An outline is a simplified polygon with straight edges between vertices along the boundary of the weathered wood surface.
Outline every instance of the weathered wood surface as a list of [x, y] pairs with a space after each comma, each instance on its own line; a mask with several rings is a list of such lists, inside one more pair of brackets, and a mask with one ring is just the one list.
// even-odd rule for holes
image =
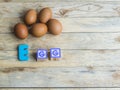
[[1, 90], [120, 90], [120, 88], [1, 88]]
[[[61, 32], [120, 32], [120, 26], [119, 28], [120, 23], [120, 19], [119, 17], [115, 17], [113, 18], [76, 18], [78, 19], [74, 18], [56, 18], [61, 22], [63, 26], [63, 31]], [[11, 33], [13, 32], [13, 28], [16, 23], [21, 22], [24, 20], [21, 18], [12, 18], [8, 17], [6, 18], [0, 18], [0, 29], [1, 27], [0, 33], [3, 34], [7, 33]]]
[[[17, 59], [17, 52], [15, 51], [0, 51], [0, 56], [1, 54], [0, 61], [0, 66], [3, 67], [75, 67], [84, 66], [89, 67], [94, 66], [92, 67], [96, 66], [100, 66], [102, 67], [109, 66], [120, 66], [120, 50], [62, 50], [62, 58], [57, 61], [56, 60], [46, 59], [46, 61], [44, 62], [36, 62], [35, 53], [37, 51], [33, 50], [31, 51], [30, 52], [30, 61], [28, 62], [19, 62]], [[9, 58], [9, 62], [8, 60]], [[113, 60], [114, 58], [114, 62]], [[5, 56], [6, 55], [8, 56]]]
[[51, 10], [52, 8], [54, 14], [53, 15], [54, 19], [55, 17], [59, 17], [66, 18], [64, 17], [70, 18], [91, 17], [93, 18], [98, 17], [107, 17], [105, 18], [112, 17], [119, 17], [120, 15], [120, 2], [113, 2], [115, 1], [109, 2], [92, 2], [94, 1], [75, 2], [76, 1], [68, 2], [68, 3], [64, 1], [58, 2], [54, 2], [48, 1], [50, 2], [36, 2], [32, 3], [34, 2], [20, 3], [0, 3], [0, 17], [22, 17], [27, 10], [31, 8], [36, 9], [38, 11], [44, 7], [49, 6], [47, 7], [51, 7]]
[[5, 86], [18, 87], [111, 87], [109, 86], [115, 87], [119, 87], [120, 80], [120, 68], [118, 67], [78, 67], [66, 68], [62, 67], [50, 68], [51, 67], [47, 68], [26, 68], [20, 67], [22, 68], [1, 68], [0, 71], [0, 79], [5, 82], [0, 82], [1, 85], [5, 87]]
[[62, 49], [71, 49], [69, 50], [78, 49], [120, 49], [120, 33], [62, 33], [62, 34], [57, 36], [49, 34], [47, 34], [44, 36], [40, 38], [37, 38], [30, 35], [29, 36], [28, 38], [24, 40], [19, 40], [21, 39], [16, 38], [14, 34], [0, 34], [0, 49], [3, 50], [16, 50], [17, 46], [18, 45], [23, 43], [27, 43], [29, 45], [30, 49], [35, 49], [37, 50], [39, 48], [43, 48], [48, 49], [56, 47], [58, 47]]
[[[54, 0], [49, 0], [51, 1], [47, 0], [0, 0], [0, 4], [1, 3], [7, 2], [5, 3], [14, 2], [16, 3], [17, 2], [23, 3], [30, 2], [51, 2], [49, 1], [54, 2], [62, 2], [60, 1], [65, 2], [73, 2], [73, 0], [56, 0], [58, 1]], [[92, 2], [90, 1], [94, 2], [98, 1], [96, 2], [102, 2], [100, 1], [105, 2], [107, 2], [105, 1], [110, 2], [114, 0], [76, 0], [74, 1], [77, 2], [89, 2], [87, 1]], [[119, 0], [115, 0], [113, 1], [115, 2], [119, 2]]]
[[[75, 0], [77, 1], [69, 0], [54, 0], [50, 1], [46, 0], [0, 0], [0, 87], [83, 87], [85, 88], [67, 89], [69, 90], [109, 90], [107, 88], [96, 88], [99, 87], [120, 87], [120, 0]], [[13, 26], [18, 22], [22, 22], [24, 14], [28, 9], [33, 8], [38, 11], [42, 8], [47, 6], [51, 7], [53, 11], [53, 18], [58, 18], [63, 25], [63, 30], [62, 35], [54, 36], [48, 33], [44, 36], [40, 38], [36, 38], [30, 35], [29, 35], [28, 39], [20, 40], [15, 37], [13, 33]], [[44, 62], [36, 62], [35, 57], [35, 53], [37, 48], [42, 48], [49, 49], [52, 47], [60, 47], [62, 50], [62, 58], [57, 61], [48, 59]], [[27, 43], [30, 47], [30, 60], [27, 62], [19, 62], [17, 58], [17, 45], [22, 43]], [[119, 88], [111, 88], [110, 90], [119, 90]], [[54, 90], [53, 88], [49, 88], [45, 90]], [[9, 89], [1, 89], [4, 90], [11, 90]], [[90, 89], [86, 87], [91, 87]], [[21, 89], [16, 89], [19, 90]]]

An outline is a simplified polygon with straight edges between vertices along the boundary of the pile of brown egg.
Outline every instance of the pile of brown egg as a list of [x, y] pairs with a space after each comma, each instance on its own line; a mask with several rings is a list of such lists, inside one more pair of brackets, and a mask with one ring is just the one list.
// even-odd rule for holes
[[[16, 24], [14, 28], [14, 32], [17, 37], [21, 39], [24, 39], [28, 37], [29, 32], [33, 35], [33, 36], [38, 37], [40, 37], [46, 34], [48, 31], [52, 34], [57, 35], [61, 33], [62, 31], [62, 24], [56, 19], [52, 19], [52, 12], [50, 8], [46, 7], [47, 8], [43, 8], [37, 15], [37, 11], [33, 9], [30, 9], [25, 15], [24, 19], [25, 25], [24, 23], [20, 23]], [[28, 27], [32, 27], [30, 29], [30, 32], [28, 29]]]

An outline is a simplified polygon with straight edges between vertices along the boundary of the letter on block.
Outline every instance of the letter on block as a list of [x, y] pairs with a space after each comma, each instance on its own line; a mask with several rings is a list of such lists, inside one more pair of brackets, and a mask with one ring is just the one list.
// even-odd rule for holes
[[47, 57], [47, 50], [43, 49], [38, 49], [37, 52], [37, 60], [42, 59], [46, 59]]
[[21, 61], [28, 61], [29, 59], [29, 54], [28, 56], [29, 52], [28, 49], [28, 45], [26, 44], [20, 44], [18, 47], [18, 59]]
[[50, 51], [50, 57], [53, 58], [61, 58], [61, 52], [60, 48], [51, 48]]

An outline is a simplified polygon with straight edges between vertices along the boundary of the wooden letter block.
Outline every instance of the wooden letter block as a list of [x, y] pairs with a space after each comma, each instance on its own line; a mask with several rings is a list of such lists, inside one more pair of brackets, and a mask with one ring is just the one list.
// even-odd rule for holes
[[47, 57], [48, 53], [47, 55], [47, 50], [43, 49], [38, 49], [37, 52], [37, 60], [43, 60], [47, 58], [48, 56]]
[[26, 44], [20, 44], [18, 47], [18, 59], [21, 61], [28, 61], [29, 60], [29, 56], [28, 53], [29, 55], [28, 49], [28, 45]]
[[61, 52], [60, 48], [51, 48], [50, 51], [50, 57], [53, 58], [61, 58]]

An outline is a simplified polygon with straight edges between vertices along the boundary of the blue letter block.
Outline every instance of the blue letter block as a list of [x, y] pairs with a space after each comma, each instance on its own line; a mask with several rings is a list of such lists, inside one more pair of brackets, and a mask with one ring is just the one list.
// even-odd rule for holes
[[47, 50], [43, 49], [38, 49], [37, 52], [37, 60], [42, 59], [46, 59], [47, 57]]
[[28, 49], [28, 45], [26, 44], [20, 44], [18, 47], [18, 59], [21, 61], [28, 61], [29, 60], [29, 56], [28, 53], [29, 55]]
[[50, 57], [53, 58], [61, 58], [61, 52], [60, 48], [51, 48], [50, 51]]

